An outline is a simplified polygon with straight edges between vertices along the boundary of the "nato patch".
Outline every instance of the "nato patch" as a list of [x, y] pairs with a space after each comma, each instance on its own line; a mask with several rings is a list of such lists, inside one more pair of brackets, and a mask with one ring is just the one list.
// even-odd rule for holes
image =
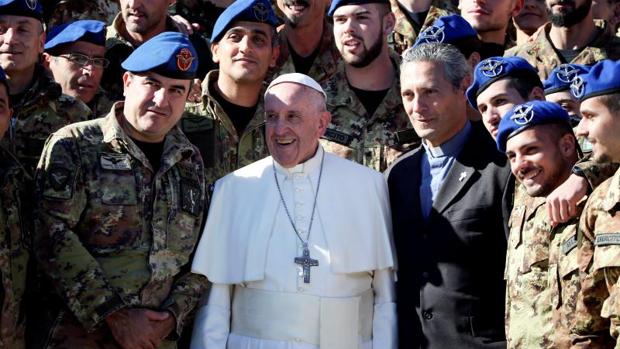
[[104, 153], [102, 153], [100, 159], [100, 164], [102, 169], [120, 171], [126, 171], [131, 170], [131, 160], [129, 154]]
[[349, 146], [353, 140], [354, 139], [352, 136], [337, 130], [329, 128], [327, 128], [325, 133], [322, 138], [342, 145]]
[[396, 139], [397, 143], [401, 145], [410, 143], [419, 142], [419, 138], [417, 134], [414, 129], [407, 129], [405, 130], [397, 131], [395, 134]]
[[181, 197], [181, 206], [182, 210], [195, 216], [199, 216], [202, 207], [200, 187], [193, 181], [185, 179], [182, 179], [180, 183]]
[[563, 254], [566, 255], [571, 251], [578, 245], [577, 234], [574, 234], [568, 239], [562, 243], [562, 245], [561, 249]]
[[619, 245], [620, 245], [620, 233], [602, 233], [597, 235], [595, 239], [595, 245], [598, 246]]

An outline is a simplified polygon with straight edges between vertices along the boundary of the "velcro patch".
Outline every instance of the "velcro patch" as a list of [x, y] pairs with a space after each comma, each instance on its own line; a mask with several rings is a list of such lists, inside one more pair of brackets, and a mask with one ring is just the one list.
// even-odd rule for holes
[[73, 193], [73, 174], [70, 169], [59, 165], [52, 165], [46, 173], [46, 187], [43, 194], [46, 197], [52, 199], [59, 199], [66, 200], [71, 198]]
[[185, 117], [181, 119], [181, 124], [183, 132], [187, 133], [191, 133], [207, 131], [213, 129], [213, 120], [205, 117]]
[[322, 138], [342, 145], [349, 146], [353, 140], [354, 139], [352, 136], [337, 130], [329, 128], [327, 128], [325, 133]]
[[595, 241], [595, 245], [598, 246], [619, 245], [620, 245], [620, 233], [600, 233], [596, 235]]
[[101, 153], [100, 162], [102, 169], [111, 170], [122, 171], [126, 171], [131, 170], [131, 160], [128, 154], [105, 153]]
[[181, 196], [182, 200], [181, 205], [182, 210], [191, 214], [195, 216], [199, 216], [202, 206], [202, 197], [199, 185], [190, 180], [182, 179], [180, 183]]
[[398, 131], [395, 133], [395, 137], [398, 144], [405, 144], [412, 143], [418, 141], [419, 141], [419, 137], [415, 131], [414, 129], [408, 129], [404, 130]]
[[562, 243], [562, 247], [561, 247], [563, 255], [568, 255], [568, 253], [574, 249], [578, 245], [577, 234], [575, 234]]

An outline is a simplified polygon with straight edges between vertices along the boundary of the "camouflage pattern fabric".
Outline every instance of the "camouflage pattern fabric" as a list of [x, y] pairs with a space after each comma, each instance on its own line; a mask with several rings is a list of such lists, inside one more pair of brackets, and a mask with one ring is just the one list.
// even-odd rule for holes
[[4, 137], [0, 143], [16, 155], [19, 161], [26, 169], [29, 175], [34, 176], [34, 171], [38, 162], [45, 142], [50, 134], [64, 126], [76, 122], [91, 119], [91, 112], [85, 104], [75, 98], [62, 94], [61, 87], [56, 83], [44, 72], [42, 67], [37, 66], [33, 84], [20, 100], [19, 104], [13, 104], [14, 114], [8, 136]]
[[408, 15], [406, 14], [406, 10], [401, 7], [397, 0], [390, 0], [391, 9], [395, 16], [396, 20], [395, 26], [393, 31], [388, 37], [388, 42], [392, 49], [401, 55], [407, 48], [412, 47], [415, 42], [419, 33], [434, 23], [434, 21], [440, 17], [455, 14], [459, 14], [459, 10], [452, 0], [433, 0], [430, 7], [424, 23], [420, 26], [415, 22], [410, 20]]
[[10, 152], [0, 146], [0, 278], [2, 285], [2, 297], [0, 317], [0, 348], [13, 349], [23, 349], [25, 345], [25, 318], [23, 312], [22, 300], [25, 292], [30, 243], [29, 227], [23, 210], [23, 183], [27, 175], [24, 169]]
[[46, 21], [48, 28], [50, 28], [60, 24], [82, 19], [93, 19], [102, 21], [108, 24], [112, 23], [113, 19], [120, 11], [118, 0], [61, 0], [54, 6], [54, 10], [50, 13], [50, 18]]
[[506, 304], [506, 331], [508, 348], [570, 348], [571, 339], [570, 332], [570, 322], [575, 310], [576, 297], [579, 286], [577, 256], [576, 219], [553, 228], [549, 223], [544, 197], [529, 197], [522, 185], [518, 185], [515, 194], [515, 202], [509, 222], [510, 230], [506, 266], [507, 293]]
[[591, 188], [595, 188], [603, 182], [612, 176], [619, 169], [619, 164], [615, 163], [608, 162], [604, 163], [600, 163], [592, 159], [591, 158], [591, 153], [580, 159], [580, 161], [574, 166], [582, 170]]
[[588, 46], [584, 47], [578, 55], [570, 62], [566, 62], [564, 58], [556, 51], [551, 42], [549, 36], [549, 32], [552, 24], [548, 23], [539, 29], [530, 39], [530, 41], [506, 51], [505, 56], [519, 56], [527, 60], [530, 64], [536, 68], [541, 79], [544, 81], [555, 67], [565, 63], [572, 63], [588, 65], [592, 65], [597, 62], [604, 59], [620, 59], [620, 39], [609, 29], [604, 21], [598, 20], [594, 20], [599, 31], [598, 35]]
[[111, 99], [108, 95], [107, 92], [100, 88], [97, 94], [96, 94], [88, 105], [89, 109], [90, 108], [94, 118], [103, 117], [107, 115], [110, 111], [113, 105], [116, 101]]
[[262, 93], [255, 113], [242, 134], [238, 133], [229, 117], [213, 96], [214, 86], [218, 79], [219, 71], [215, 70], [209, 73], [202, 84], [203, 97], [201, 103], [186, 103], [186, 110], [179, 124], [181, 128], [191, 142], [200, 149], [204, 161], [205, 179], [208, 187], [212, 186], [216, 180], [235, 170], [252, 163], [269, 155], [264, 136], [264, 113], [262, 97]]
[[325, 134], [320, 141], [325, 150], [373, 169], [382, 172], [401, 154], [416, 147], [420, 144], [420, 139], [415, 132], [403, 107], [400, 92], [399, 57], [392, 53], [392, 62], [395, 68], [394, 83], [375, 112], [371, 115], [366, 111], [363, 105], [348, 83], [345, 72], [345, 62], [340, 62], [338, 70], [329, 80], [322, 84], [327, 96], [327, 108], [332, 115], [332, 119]]
[[[337, 70], [338, 63], [341, 59], [340, 55], [334, 41], [333, 29], [333, 25], [326, 21], [324, 21], [324, 28], [318, 54], [315, 59], [310, 69], [306, 75], [310, 76], [315, 80], [320, 83], [330, 78]], [[278, 34], [280, 53], [277, 59], [275, 68], [271, 68], [268, 74], [267, 81], [270, 81], [281, 75], [295, 72], [295, 66], [290, 52], [290, 48], [286, 36], [287, 29], [284, 25], [280, 27]]]
[[605, 348], [618, 347], [619, 312], [618, 303], [618, 278], [620, 271], [620, 170], [604, 182], [592, 192], [582, 215], [579, 228], [579, 261], [581, 276], [581, 288], [577, 301], [577, 308], [573, 333], [584, 337], [575, 343], [585, 348]]
[[[207, 287], [205, 276], [190, 273], [191, 260], [200, 232], [205, 194], [202, 159], [198, 151], [176, 126], [166, 136], [159, 170], [155, 174], [146, 156], [125, 133], [119, 123], [122, 116], [123, 102], [118, 102], [107, 117], [68, 126], [53, 134], [47, 142], [35, 179], [38, 203], [34, 239], [35, 254], [42, 268], [50, 279], [62, 305], [49, 330], [47, 348], [117, 348], [106, 326], [101, 323], [108, 314], [125, 307], [147, 308], [169, 311], [175, 316], [177, 327], [172, 336], [180, 335], [190, 313]], [[160, 348], [176, 348], [175, 341], [164, 340]]]

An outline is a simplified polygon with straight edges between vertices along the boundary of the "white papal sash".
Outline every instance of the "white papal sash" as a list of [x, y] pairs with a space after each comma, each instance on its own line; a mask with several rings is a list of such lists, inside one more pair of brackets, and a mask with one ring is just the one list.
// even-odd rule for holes
[[234, 290], [232, 310], [231, 332], [238, 335], [277, 341], [298, 342], [303, 342], [319, 346], [322, 349], [360, 349], [362, 342], [371, 340], [374, 303], [374, 296], [371, 288], [358, 296], [341, 298], [313, 296], [296, 293], [284, 293], [243, 287], [236, 285]]

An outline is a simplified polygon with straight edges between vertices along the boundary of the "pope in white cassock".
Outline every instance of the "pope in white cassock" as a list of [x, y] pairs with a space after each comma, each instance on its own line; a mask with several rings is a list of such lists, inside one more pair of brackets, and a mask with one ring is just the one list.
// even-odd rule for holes
[[391, 349], [397, 346], [394, 288], [394, 258], [387, 187], [384, 178], [380, 173], [323, 151], [318, 142], [332, 118], [325, 108], [325, 94], [319, 85], [306, 75], [294, 73], [280, 76], [269, 85], [265, 94], [266, 140], [271, 156], [236, 171], [217, 181], [205, 229], [192, 264], [193, 272], [207, 276], [213, 285], [206, 304], [199, 309], [192, 338], [191, 349], [315, 349]]

